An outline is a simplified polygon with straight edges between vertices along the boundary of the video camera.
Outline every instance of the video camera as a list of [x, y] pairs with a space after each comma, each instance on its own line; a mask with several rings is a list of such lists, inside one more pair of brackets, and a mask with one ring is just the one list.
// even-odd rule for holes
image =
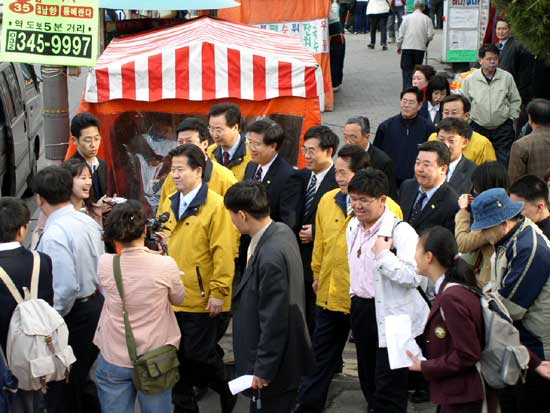
[[156, 233], [168, 228], [164, 224], [169, 221], [170, 216], [169, 212], [166, 212], [155, 218], [151, 218], [146, 221], [146, 229], [145, 246], [150, 249], [155, 251], [159, 250], [160, 245], [162, 249], [162, 252], [166, 255], [168, 254], [168, 250], [167, 246]]

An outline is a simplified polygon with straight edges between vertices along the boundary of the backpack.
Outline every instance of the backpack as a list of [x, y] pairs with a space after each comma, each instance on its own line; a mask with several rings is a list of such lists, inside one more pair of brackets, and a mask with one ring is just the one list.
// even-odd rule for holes
[[[524, 382], [530, 356], [526, 347], [520, 343], [520, 336], [506, 308], [494, 292], [479, 292], [459, 283], [447, 283], [445, 289], [456, 284], [466, 288], [480, 297], [481, 306], [485, 332], [485, 346], [482, 351], [480, 361], [476, 366], [485, 381], [490, 387], [498, 389], [517, 384], [520, 377]], [[445, 319], [443, 311], [440, 307], [441, 315]]]
[[17, 303], [10, 322], [7, 340], [6, 354], [8, 365], [19, 382], [18, 387], [26, 391], [41, 390], [46, 391], [46, 382], [62, 380], [68, 377], [70, 367], [76, 360], [72, 349], [68, 344], [68, 329], [64, 320], [55, 309], [45, 301], [37, 298], [39, 277], [40, 259], [39, 254], [33, 251], [34, 257], [30, 291], [24, 286], [24, 299], [9, 276], [0, 266], [0, 278], [4, 283]]

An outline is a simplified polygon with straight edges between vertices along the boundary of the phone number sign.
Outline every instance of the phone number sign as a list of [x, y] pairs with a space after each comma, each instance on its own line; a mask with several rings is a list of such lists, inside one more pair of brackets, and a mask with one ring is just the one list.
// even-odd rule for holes
[[99, 39], [98, 35], [99, 15], [98, 0], [4, 0], [4, 12], [0, 45], [0, 60], [6, 61], [65, 66], [93, 66], [97, 57]]

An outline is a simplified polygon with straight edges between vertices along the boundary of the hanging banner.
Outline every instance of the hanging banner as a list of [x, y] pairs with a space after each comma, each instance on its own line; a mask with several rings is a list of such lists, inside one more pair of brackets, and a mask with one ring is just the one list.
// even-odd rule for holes
[[98, 37], [99, 18], [98, 0], [4, 0], [4, 9], [0, 47], [0, 60], [4, 61], [67, 66], [93, 66], [98, 55], [99, 35]]
[[265, 30], [273, 31], [293, 35], [300, 38], [308, 49], [310, 49], [313, 54], [325, 53], [329, 53], [328, 30], [328, 19], [323, 18], [308, 21], [288, 22], [282, 22], [262, 24], [256, 24], [255, 26]]

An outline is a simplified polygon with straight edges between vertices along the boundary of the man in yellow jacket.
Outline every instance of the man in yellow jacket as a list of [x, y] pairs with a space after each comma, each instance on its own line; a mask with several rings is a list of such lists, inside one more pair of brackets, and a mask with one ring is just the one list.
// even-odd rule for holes
[[[478, 165], [487, 162], [496, 161], [496, 154], [492, 143], [488, 138], [475, 131], [470, 127], [467, 146], [463, 149], [463, 155]], [[469, 123], [471, 106], [469, 99], [461, 95], [451, 95], [444, 98], [441, 103], [443, 119], [448, 118], [457, 118], [465, 121]], [[430, 141], [438, 140], [437, 133], [433, 133], [428, 139]]]
[[186, 288], [186, 298], [183, 304], [174, 308], [182, 337], [179, 351], [180, 365], [180, 380], [174, 388], [174, 412], [199, 412], [193, 386], [207, 385], [220, 394], [222, 411], [231, 412], [236, 400], [230, 393], [225, 376], [223, 361], [216, 349], [219, 331], [224, 328], [220, 313], [231, 311], [231, 289], [234, 271], [234, 259], [236, 252], [235, 237], [235, 228], [219, 194], [208, 189], [208, 185], [202, 182], [206, 164], [204, 153], [194, 144], [183, 144], [172, 150], [169, 154], [172, 162], [171, 171], [177, 190], [160, 205], [158, 214], [169, 212], [170, 218], [166, 224], [168, 239], [168, 252], [176, 261], [182, 273], [182, 279]]
[[246, 167], [251, 160], [251, 156], [244, 137], [240, 134], [241, 116], [240, 108], [236, 104], [230, 103], [222, 103], [212, 106], [208, 115], [209, 131], [215, 143], [207, 148], [207, 155], [214, 161], [224, 166], [232, 171], [238, 181], [242, 181], [244, 178]]
[[[208, 189], [217, 193], [223, 197], [230, 187], [237, 182], [233, 173], [222, 165], [213, 161], [208, 157], [207, 152], [209, 136], [207, 125], [200, 119], [191, 117], [184, 120], [179, 124], [176, 130], [177, 145], [188, 144], [193, 144], [199, 147], [203, 151], [206, 161], [203, 182], [208, 184]], [[173, 179], [173, 174], [169, 173], [162, 187], [159, 205], [163, 203], [169, 195], [174, 193], [177, 190]]]
[[[304, 379], [299, 390], [297, 412], [323, 411], [332, 377], [342, 367], [342, 353], [350, 331], [350, 276], [347, 255], [346, 228], [353, 215], [346, 187], [356, 173], [369, 165], [369, 154], [359, 145], [345, 145], [340, 150], [335, 163], [336, 181], [340, 187], [326, 193], [320, 200], [316, 217], [315, 240], [312, 261], [312, 267], [314, 278], [313, 288], [317, 295], [316, 301], [317, 309], [315, 331], [312, 340], [317, 365], [314, 373]], [[403, 216], [398, 204], [387, 196], [386, 205], [401, 220]]]

